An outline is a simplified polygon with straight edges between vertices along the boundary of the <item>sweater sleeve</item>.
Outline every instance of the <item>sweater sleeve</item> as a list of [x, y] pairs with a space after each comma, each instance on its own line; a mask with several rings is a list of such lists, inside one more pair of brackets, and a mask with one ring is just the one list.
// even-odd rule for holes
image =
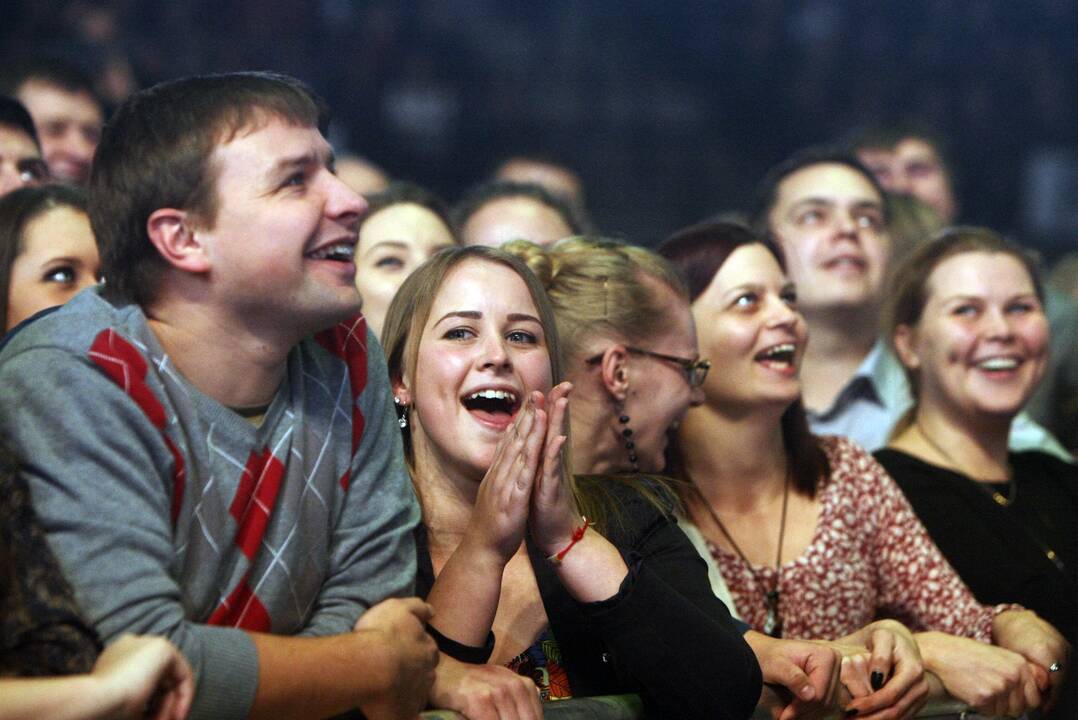
[[991, 643], [994, 609], [979, 603], [933, 541], [897, 485], [877, 461], [860, 448], [856, 448], [857, 462], [873, 486], [875, 497], [871, 557], [877, 558], [876, 569], [879, 592], [878, 607], [881, 614], [890, 615], [906, 624], [914, 631], [940, 631]]
[[367, 382], [357, 400], [364, 422], [362, 439], [353, 457], [344, 506], [333, 533], [330, 567], [311, 617], [302, 635], [325, 635], [351, 631], [358, 617], [368, 608], [386, 598], [410, 596], [414, 593], [416, 566], [414, 531], [420, 517], [419, 506], [403, 460], [400, 430], [396, 420], [385, 362], [379, 345], [368, 330], [367, 343]]
[[726, 606], [713, 595], [708, 579], [707, 568], [686, 536], [672, 520], [655, 512], [653, 521], [629, 548], [621, 547], [630, 571], [618, 594], [607, 600], [582, 606], [586, 615], [602, 639], [610, 662], [629, 687], [638, 686], [650, 717], [713, 718], [739, 718], [751, 715], [761, 691], [762, 677], [756, 657], [742, 636], [745, 629], [732, 619]]
[[162, 435], [131, 396], [87, 361], [57, 349], [33, 348], [5, 356], [0, 371], [4, 400], [0, 407], [0, 432], [5, 433], [25, 462], [25, 473], [42, 526], [84, 612], [106, 642], [126, 632], [166, 636], [183, 651], [195, 673], [197, 690], [191, 718], [238, 718], [246, 716], [254, 698], [258, 677], [257, 654], [249, 636], [239, 629], [212, 627], [187, 620], [174, 567], [171, 518], [173, 457]]

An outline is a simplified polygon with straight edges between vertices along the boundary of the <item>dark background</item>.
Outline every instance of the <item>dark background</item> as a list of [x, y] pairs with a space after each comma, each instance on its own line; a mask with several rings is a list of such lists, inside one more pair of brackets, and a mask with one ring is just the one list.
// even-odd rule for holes
[[272, 69], [300, 76], [323, 94], [335, 109], [334, 144], [370, 157], [396, 177], [414, 179], [453, 200], [509, 153], [539, 153], [564, 161], [584, 176], [591, 213], [603, 231], [646, 244], [708, 214], [744, 207], [763, 171], [801, 146], [840, 138], [858, 125], [915, 116], [934, 124], [950, 142], [965, 219], [1015, 233], [1051, 256], [1078, 245], [1078, 3], [1056, 0], [809, 0], [805, 1], [503, 0], [191, 0], [99, 1], [5, 0], [0, 40], [6, 58], [37, 48], [67, 54], [101, 78], [103, 90], [119, 99], [127, 89], [186, 74], [237, 69]]

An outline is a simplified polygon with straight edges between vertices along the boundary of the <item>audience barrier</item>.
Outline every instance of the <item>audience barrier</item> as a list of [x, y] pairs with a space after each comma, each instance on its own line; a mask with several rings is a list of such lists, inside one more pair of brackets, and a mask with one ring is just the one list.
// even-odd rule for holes
[[[644, 720], [642, 704], [637, 696], [633, 695], [610, 696], [577, 698], [547, 703], [544, 707], [544, 720]], [[951, 699], [931, 701], [915, 716], [923, 720], [976, 720], [983, 717], [969, 710], [964, 703]], [[767, 691], [751, 720], [770, 720], [775, 716], [771, 711], [779, 705], [778, 697], [771, 691]], [[423, 720], [466, 720], [465, 716], [450, 710], [435, 710], [422, 713]], [[831, 718], [843, 718], [842, 712], [836, 712]]]

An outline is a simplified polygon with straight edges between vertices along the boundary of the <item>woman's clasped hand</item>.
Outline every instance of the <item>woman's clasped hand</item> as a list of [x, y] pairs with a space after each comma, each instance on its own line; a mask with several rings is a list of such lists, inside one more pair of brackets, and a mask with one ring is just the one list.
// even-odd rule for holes
[[573, 509], [572, 495], [564, 481], [561, 451], [565, 442], [565, 421], [571, 384], [563, 381], [546, 395], [539, 391], [532, 391], [498, 445], [491, 465], [479, 486], [473, 518], [464, 541], [493, 555], [503, 567], [519, 550], [530, 521], [534, 539], [551, 556], [569, 543], [574, 531], [582, 522]]

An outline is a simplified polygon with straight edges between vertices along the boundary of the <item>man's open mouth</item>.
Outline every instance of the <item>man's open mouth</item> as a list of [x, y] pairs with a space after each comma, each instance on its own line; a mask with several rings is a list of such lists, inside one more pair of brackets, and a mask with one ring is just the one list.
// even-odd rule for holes
[[306, 254], [306, 258], [318, 260], [327, 260], [339, 262], [352, 262], [354, 257], [355, 246], [352, 242], [342, 241], [337, 243], [333, 243]]

